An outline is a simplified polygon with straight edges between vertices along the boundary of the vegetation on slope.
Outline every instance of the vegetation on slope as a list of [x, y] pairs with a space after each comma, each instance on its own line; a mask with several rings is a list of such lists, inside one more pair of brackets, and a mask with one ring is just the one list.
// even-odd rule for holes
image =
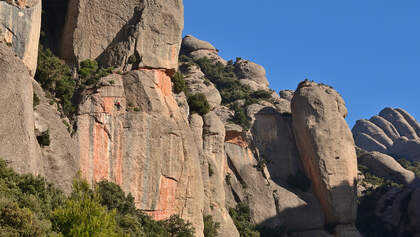
[[420, 178], [420, 162], [412, 161], [407, 160], [403, 158], [399, 158], [401, 159], [397, 159], [397, 160], [404, 168], [413, 172]]
[[78, 177], [74, 180], [72, 193], [68, 197], [60, 190], [40, 176], [36, 177], [30, 174], [20, 175], [8, 168], [5, 161], [0, 160], [0, 230], [1, 236], [141, 236], [164, 237], [174, 236], [181, 237], [192, 237], [195, 229], [187, 222], [175, 215], [164, 221], [155, 221], [141, 211], [135, 208], [134, 199], [130, 194], [126, 195], [118, 185], [105, 181], [98, 183], [93, 190], [85, 181]]
[[[231, 59], [226, 66], [218, 62], [214, 62], [206, 57], [195, 60], [185, 55], [180, 55], [180, 61], [187, 67], [190, 65], [197, 65], [205, 75], [207, 79], [214, 83], [222, 98], [222, 104], [227, 106], [234, 111], [234, 116], [231, 121], [241, 126], [246, 130], [249, 129], [250, 118], [248, 116], [246, 112], [246, 107], [252, 104], [258, 103], [263, 100], [270, 101], [271, 95], [268, 91], [260, 90], [256, 91], [252, 91], [248, 85], [241, 84], [235, 72], [235, 65]], [[185, 70], [186, 68], [181, 67], [181, 70]]]

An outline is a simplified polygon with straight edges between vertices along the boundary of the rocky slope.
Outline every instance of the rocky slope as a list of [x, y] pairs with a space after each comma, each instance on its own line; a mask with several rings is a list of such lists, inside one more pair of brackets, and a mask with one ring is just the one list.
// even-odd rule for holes
[[[223, 59], [212, 44], [189, 35], [181, 39], [183, 24], [183, 5], [181, 0], [159, 1], [72, 1], [68, 3], [62, 31], [55, 31], [60, 42], [48, 42], [54, 52], [63, 58], [72, 69], [76, 87], [72, 100], [77, 111], [65, 118], [60, 103], [54, 104], [53, 95], [31, 78], [37, 61], [25, 55], [36, 55], [39, 35], [40, 15], [26, 15], [37, 18], [33, 21], [9, 21], [9, 13], [18, 14], [35, 9], [40, 2], [24, 5], [0, 1], [0, 23], [8, 29], [14, 29], [12, 47], [7, 46], [10, 40], [0, 44], [0, 66], [2, 87], [0, 102], [5, 110], [0, 121], [0, 156], [8, 161], [17, 171], [40, 174], [68, 191], [77, 170], [92, 185], [104, 179], [114, 182], [133, 195], [136, 206], [157, 220], [166, 219], [175, 213], [192, 223], [198, 236], [203, 236], [203, 216], [211, 215], [216, 222], [220, 223], [219, 236], [240, 236], [241, 229], [231, 216], [232, 208], [245, 203], [249, 207], [251, 222], [261, 230], [270, 230], [281, 236], [361, 236], [355, 227], [357, 213], [357, 166], [355, 144], [369, 151], [379, 150], [390, 155], [398, 143], [415, 143], [420, 135], [418, 123], [402, 110], [387, 111], [371, 122], [359, 122], [353, 130], [354, 139], [344, 119], [347, 113], [344, 101], [338, 93], [329, 86], [306, 81], [299, 84], [296, 91], [285, 90], [278, 94], [270, 89], [264, 67], [239, 57], [235, 62]], [[416, 185], [414, 174], [397, 165], [392, 158], [369, 152], [358, 159], [376, 175], [407, 185]], [[98, 61], [101, 67], [114, 66], [113, 72], [88, 85], [83, 85], [82, 64], [85, 59]], [[418, 214], [416, 201], [411, 201], [409, 221], [404, 230], [415, 233]], [[414, 200], [418, 192], [409, 187], [391, 200], [406, 200], [408, 194]], [[47, 133], [50, 141], [46, 144], [36, 141]], [[45, 1], [45, 9], [55, 9], [50, 1]], [[14, 10], [3, 12], [3, 6]], [[53, 22], [48, 23], [51, 30], [55, 27]]]

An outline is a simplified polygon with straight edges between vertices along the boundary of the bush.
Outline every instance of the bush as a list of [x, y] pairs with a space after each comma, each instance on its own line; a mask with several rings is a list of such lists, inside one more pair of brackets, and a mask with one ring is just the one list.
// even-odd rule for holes
[[198, 93], [194, 95], [189, 97], [188, 98], [188, 102], [190, 109], [190, 113], [197, 113], [203, 116], [209, 112], [210, 108], [209, 104], [205, 95], [201, 93]]
[[177, 215], [173, 215], [168, 219], [163, 221], [159, 221], [160, 224], [162, 224], [170, 235], [168, 236], [185, 237], [194, 237], [194, 233], [195, 229], [192, 227], [191, 223], [186, 222]]
[[250, 127], [250, 118], [248, 117], [244, 107], [243, 106], [239, 106], [239, 104], [235, 104], [230, 108], [234, 110], [234, 115], [231, 121], [241, 126], [244, 130], [248, 130]]
[[92, 85], [96, 86], [96, 85], [102, 77], [104, 77], [112, 73], [112, 68], [100, 68], [95, 60], [90, 60], [89, 59], [82, 61], [80, 64], [79, 75], [81, 79], [83, 84], [87, 86], [92, 86]]
[[214, 173], [214, 171], [210, 162], [208, 162], [208, 169], [209, 177], [212, 177]]
[[218, 230], [220, 227], [220, 223], [216, 222], [213, 221], [213, 217], [210, 215], [205, 215], [207, 216], [203, 216], [204, 226], [204, 236], [207, 237], [217, 237], [218, 235]]
[[185, 95], [187, 95], [187, 88], [185, 82], [184, 77], [180, 72], [176, 72], [172, 78], [173, 85], [173, 89], [174, 93], [178, 94], [182, 92], [184, 92]]
[[310, 187], [311, 183], [307, 176], [302, 172], [298, 171], [295, 175], [289, 175], [286, 181], [288, 185], [292, 188], [300, 190], [304, 192], [308, 191], [308, 190]]
[[44, 50], [40, 47], [38, 58], [37, 70], [35, 76], [35, 80], [39, 82], [46, 93], [58, 99], [58, 102], [61, 108], [61, 112], [65, 115], [69, 117], [75, 112], [76, 108], [72, 103], [72, 99], [75, 91], [76, 85], [75, 81], [72, 79], [70, 69], [64, 62], [57, 57], [48, 49]]
[[40, 104], [40, 100], [38, 96], [36, 95], [38, 94], [33, 93], [33, 109], [35, 109], [37, 105], [38, 106]]
[[41, 147], [48, 146], [50, 145], [50, 141], [49, 130], [42, 132], [41, 135], [40, 135], [36, 137], [38, 142]]
[[420, 162], [414, 161], [409, 161], [403, 158], [401, 158], [397, 160], [404, 168], [413, 172], [420, 178]]
[[229, 213], [233, 220], [236, 227], [239, 232], [241, 237], [258, 237], [261, 235], [260, 234], [256, 229], [255, 225], [251, 222], [250, 211], [248, 204], [242, 202], [237, 204], [238, 205], [234, 208], [229, 208]]

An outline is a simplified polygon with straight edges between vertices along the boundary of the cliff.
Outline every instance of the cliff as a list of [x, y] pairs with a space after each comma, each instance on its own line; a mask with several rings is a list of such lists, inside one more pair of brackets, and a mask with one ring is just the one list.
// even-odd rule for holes
[[[282, 236], [361, 236], [354, 224], [357, 218], [358, 160], [378, 176], [411, 186], [402, 195], [413, 197], [419, 193], [413, 189], [417, 182], [413, 173], [396, 164], [393, 158], [364, 153], [357, 159], [355, 145], [370, 151], [378, 151], [389, 154], [395, 152], [416, 161], [416, 154], [405, 154], [406, 147], [414, 145], [420, 136], [418, 123], [405, 111], [388, 109], [369, 121], [358, 122], [352, 134], [345, 120], [347, 110], [341, 95], [329, 86], [307, 81], [300, 83], [295, 91], [285, 90], [278, 93], [270, 89], [265, 69], [260, 65], [245, 59], [228, 61], [219, 56], [214, 46], [191, 35], [182, 38], [183, 22], [183, 4], [181, 0], [101, 1], [69, 0], [61, 20], [45, 22], [48, 38], [42, 42], [65, 61], [57, 59], [48, 61], [47, 65], [69, 69], [47, 75], [47, 80], [54, 81], [52, 85], [40, 80], [35, 71], [40, 29], [40, 2], [12, 4], [0, 1], [0, 23], [10, 31], [0, 46], [1, 93], [0, 102], [5, 110], [0, 121], [0, 157], [8, 161], [18, 172], [40, 174], [69, 193], [77, 170], [92, 186], [103, 180], [111, 181], [133, 196], [136, 207], [156, 220], [164, 220], [175, 214], [192, 223], [196, 236], [204, 236], [205, 216], [210, 216], [220, 224], [219, 236], [240, 236], [243, 230], [234, 214], [235, 210], [245, 205], [249, 212], [248, 228], [265, 236], [269, 232]], [[412, 201], [409, 223], [406, 228], [414, 233], [418, 215], [416, 202]], [[46, 0], [44, 9], [62, 11], [64, 2], [56, 5]], [[24, 16], [24, 20], [16, 20], [15, 14]], [[3, 11], [4, 6], [13, 10]]]

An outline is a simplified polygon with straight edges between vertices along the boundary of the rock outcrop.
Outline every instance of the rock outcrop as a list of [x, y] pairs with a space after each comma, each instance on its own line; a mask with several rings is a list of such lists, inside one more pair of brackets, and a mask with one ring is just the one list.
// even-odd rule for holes
[[[357, 203], [356, 196], [357, 161], [353, 138], [350, 130], [344, 118], [348, 114], [343, 100], [339, 94], [330, 87], [312, 82], [306, 81], [299, 84], [292, 100], [293, 130], [295, 135], [298, 149], [306, 171], [312, 182], [312, 188], [320, 202], [328, 225], [336, 226], [345, 225], [353, 225], [356, 218]], [[339, 228], [335, 231], [341, 236], [347, 236], [339, 234], [343, 231]], [[357, 236], [357, 234], [349, 234], [348, 236]]]
[[0, 43], [0, 68], [1, 74], [0, 81], [1, 85], [0, 90], [0, 103], [2, 110], [0, 114], [0, 157], [10, 162], [10, 166], [20, 173], [25, 173], [44, 174], [44, 164], [41, 158], [40, 149], [35, 136], [34, 129], [33, 97], [32, 80], [28, 71], [24, 66], [23, 61], [16, 57], [12, 49], [3, 43]]
[[191, 35], [188, 35], [183, 38], [181, 48], [181, 53], [196, 60], [202, 58], [207, 58], [213, 61], [213, 62], [217, 62], [222, 64], [225, 65], [227, 64], [226, 60], [225, 60], [218, 55], [218, 52], [215, 47], [208, 42], [201, 40], [198, 39]]
[[249, 86], [254, 90], [268, 90], [269, 83], [266, 77], [266, 72], [264, 68], [262, 66], [255, 63], [247, 60], [240, 59], [236, 61], [235, 66], [235, 72], [238, 76], [240, 80], [241, 83]]
[[395, 158], [405, 158], [412, 161], [420, 161], [420, 135], [419, 131], [420, 125], [409, 113], [404, 110], [399, 108], [395, 109], [389, 108], [384, 108], [379, 114], [379, 116], [374, 116], [369, 120], [358, 120], [352, 130], [356, 145], [367, 151], [376, 151], [393, 156]]
[[68, 62], [74, 64], [86, 59], [96, 59], [104, 66], [111, 66], [129, 70], [130, 65], [134, 68], [141, 67], [170, 69], [174, 71], [177, 67], [179, 50], [181, 42], [181, 35], [183, 28], [183, 7], [182, 0], [159, 1], [143, 0], [139, 1], [127, 0], [120, 1], [78, 0], [70, 0], [61, 46], [61, 56]]
[[41, 13], [42, 11], [41, 0], [29, 0], [27, 1], [0, 1], [0, 41], [4, 41], [13, 48], [16, 55], [22, 59], [24, 63], [29, 69], [29, 73], [34, 76], [37, 64], [38, 51], [41, 23]]
[[366, 166], [372, 174], [385, 179], [394, 181], [394, 182], [406, 185], [412, 184], [416, 178], [414, 172], [404, 169], [394, 158], [379, 152], [368, 152], [358, 157], [359, 164]]

